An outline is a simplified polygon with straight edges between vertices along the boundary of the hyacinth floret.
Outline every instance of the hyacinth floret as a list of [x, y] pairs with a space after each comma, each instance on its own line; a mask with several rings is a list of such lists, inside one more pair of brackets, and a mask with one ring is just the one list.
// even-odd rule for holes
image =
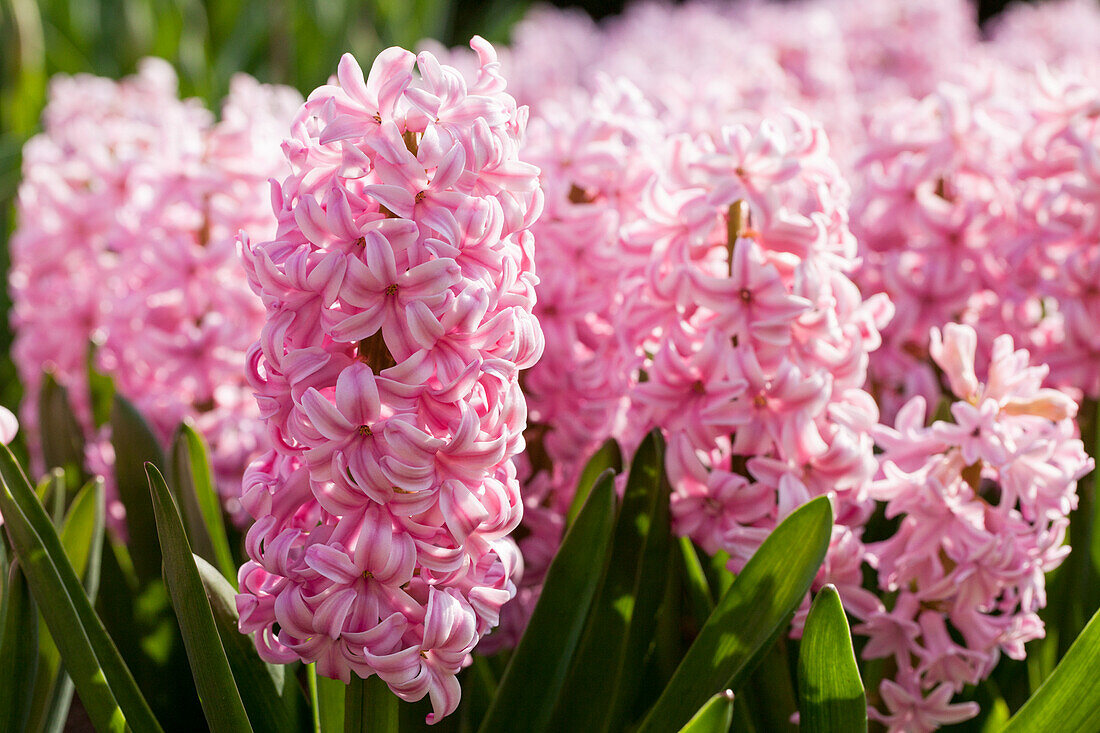
[[899, 410], [895, 426], [877, 428], [876, 442], [883, 449], [881, 473], [871, 489], [872, 496], [885, 504], [886, 517], [898, 519], [896, 533], [868, 547], [882, 591], [895, 596], [890, 608], [883, 604], [852, 631], [869, 638], [862, 654], [868, 659], [887, 657], [899, 671], [879, 688], [884, 710], [875, 716], [893, 730], [926, 731], [976, 715], [977, 703], [949, 703], [954, 694], [988, 676], [1002, 654], [1022, 660], [1025, 642], [1044, 636], [1044, 626], [1037, 613], [1045, 604], [1045, 574], [1060, 565], [1070, 549], [1064, 544], [1069, 512], [1077, 506], [1076, 481], [1094, 467], [1074, 429], [1077, 404], [1063, 392], [1042, 386], [1048, 368], [1030, 365], [1028, 351], [1016, 348], [1007, 334], [994, 340], [984, 381], [975, 372], [978, 333], [967, 325], [952, 324], [931, 331], [930, 351], [952, 394], [945, 419], [927, 423], [925, 398], [916, 395]]
[[254, 633], [261, 656], [273, 662], [316, 661], [319, 674], [343, 680], [376, 674], [403, 700], [432, 699], [431, 723], [456, 710], [460, 694], [456, 675], [481, 637], [498, 624], [501, 607], [513, 597], [523, 562], [509, 534], [521, 521], [522, 505], [513, 457], [525, 446], [526, 405], [518, 383], [520, 371], [533, 365], [543, 352], [543, 335], [533, 314], [535, 285], [531, 226], [543, 208], [537, 168], [519, 158], [528, 113], [505, 90], [494, 49], [481, 38], [472, 39], [478, 67], [469, 80], [431, 55], [390, 48], [379, 54], [366, 77], [352, 55], [342, 57], [335, 79], [314, 91], [299, 111], [283, 149], [294, 172], [272, 186], [272, 203], [279, 225], [274, 239], [258, 243], [242, 236], [242, 252], [251, 283], [266, 305], [267, 322], [249, 357], [249, 375], [274, 448], [250, 466], [241, 499], [255, 521], [247, 536], [248, 561], [240, 570], [240, 629]]

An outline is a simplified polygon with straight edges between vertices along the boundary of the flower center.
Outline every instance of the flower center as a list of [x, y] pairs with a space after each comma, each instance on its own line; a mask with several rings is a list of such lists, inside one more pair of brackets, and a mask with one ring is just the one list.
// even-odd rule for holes
[[357, 427], [357, 432], [360, 436], [367, 437], [372, 437], [373, 433], [372, 428], [368, 425], [364, 424]]

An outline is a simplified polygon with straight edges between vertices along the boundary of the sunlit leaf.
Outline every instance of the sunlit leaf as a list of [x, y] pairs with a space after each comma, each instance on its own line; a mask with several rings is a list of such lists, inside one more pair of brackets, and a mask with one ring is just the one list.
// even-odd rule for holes
[[867, 702], [852, 644], [848, 623], [839, 595], [833, 586], [827, 585], [818, 592], [807, 618], [800, 647], [798, 669], [799, 708], [801, 729], [810, 733], [843, 733], [867, 730]]
[[576, 491], [568, 509], [566, 517], [566, 524], [570, 526], [579, 513], [597, 480], [606, 470], [611, 469], [617, 474], [622, 472], [623, 461], [620, 448], [616, 441], [610, 439], [604, 442], [586, 463], [577, 482]]
[[212, 731], [248, 731], [252, 730], [216, 627], [212, 611], [207, 599], [179, 513], [163, 478], [155, 466], [148, 464], [148, 482], [164, 563], [164, 579], [177, 617], [203, 711]]
[[1011, 719], [1005, 729], [1005, 733], [1038, 733], [1055, 730], [1074, 731], [1100, 731], [1100, 677], [1096, 674], [1100, 666], [1100, 612], [1097, 612], [1069, 649], [1052, 674]]
[[243, 703], [254, 728], [261, 731], [295, 731], [299, 729], [299, 715], [304, 712], [305, 703], [299, 686], [285, 665], [267, 663], [259, 657], [251, 635], [243, 634], [238, 630], [239, 617], [235, 602], [236, 591], [217, 570], [202, 558], [195, 554], [194, 561], [210, 604], [216, 626]]
[[734, 696], [732, 691], [727, 690], [715, 695], [680, 729], [680, 733], [725, 733], [729, 731], [732, 720], [734, 704]]
[[713, 694], [728, 688], [736, 691], [752, 669], [753, 664], [782, 630], [805, 596], [827, 550], [832, 528], [832, 512], [827, 497], [818, 497], [795, 511], [772, 532], [720, 600], [661, 695], [638, 731], [646, 733], [679, 729]]
[[170, 473], [173, 488], [185, 520], [189, 539], [198, 554], [215, 563], [227, 580], [234, 584], [236, 577], [236, 564], [232, 556], [223, 518], [221, 504], [215, 487], [205, 443], [200, 435], [189, 425], [183, 424], [178, 429], [171, 448]]

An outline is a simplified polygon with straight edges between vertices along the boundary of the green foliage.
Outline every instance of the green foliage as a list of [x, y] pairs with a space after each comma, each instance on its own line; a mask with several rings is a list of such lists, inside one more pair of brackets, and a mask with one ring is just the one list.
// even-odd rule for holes
[[734, 696], [732, 691], [727, 690], [715, 695], [680, 729], [680, 733], [725, 733], [729, 730], [731, 725], [734, 705]]
[[827, 584], [815, 597], [804, 628], [798, 665], [800, 728], [808, 733], [848, 733], [867, 729], [867, 703], [852, 645], [847, 619], [839, 595], [833, 586]]
[[[105, 525], [105, 490], [101, 477], [91, 481], [78, 493], [61, 524], [60, 537], [66, 555], [80, 579], [90, 601], [94, 601], [98, 592]], [[61, 667], [59, 653], [49, 634], [43, 634], [39, 641], [39, 673], [36, 678], [36, 693], [28, 730], [62, 731], [64, 727], [74, 691], [73, 682]]]
[[140, 730], [156, 731], [160, 729], [132, 676], [100, 621], [96, 616], [71, 564], [65, 556], [60, 538], [11, 453], [5, 446], [0, 451], [0, 513], [4, 518], [4, 527], [26, 574], [28, 584], [87, 711], [98, 730], [120, 730], [127, 725]]
[[182, 424], [177, 431], [171, 447], [169, 474], [174, 493], [184, 516], [188, 539], [199, 555], [215, 563], [227, 580], [234, 584], [236, 577], [236, 563], [233, 558], [222, 513], [221, 502], [216, 490], [211, 472], [206, 444], [202, 438], [190, 425]]
[[832, 528], [832, 511], [827, 498], [821, 496], [793, 512], [765, 541], [720, 600], [639, 729], [643, 733], [678, 729], [711, 696], [727, 688], [736, 691], [761, 655], [782, 631], [806, 594], [827, 550]]
[[376, 675], [364, 680], [354, 676], [346, 687], [344, 711], [344, 733], [398, 733], [398, 710], [399, 700], [389, 690], [385, 683]]
[[1004, 730], [1008, 733], [1026, 733], [1054, 730], [1083, 731], [1100, 729], [1100, 678], [1096, 675], [1100, 665], [1100, 612], [1097, 612], [1051, 675], [1028, 701], [1010, 720]]
[[658, 431], [652, 431], [643, 442], [633, 460], [621, 507], [615, 524], [607, 570], [593, 604], [550, 729], [594, 731], [619, 730], [629, 705], [637, 695], [641, 681], [642, 659], [656, 630], [657, 611], [665, 590], [665, 565], [670, 546], [669, 484], [665, 476], [663, 459], [664, 443]]
[[218, 633], [241, 698], [254, 729], [274, 733], [292, 732], [307, 727], [306, 714], [307, 710], [301, 687], [294, 680], [292, 666], [272, 664], [260, 659], [251, 635], [243, 634], [238, 630], [239, 617], [235, 602], [236, 590], [217, 570], [196, 554], [193, 559], [204, 587]]
[[[0, 680], [33, 679], [37, 672], [38, 654], [38, 628], [37, 611], [22, 570], [18, 563], [12, 563], [7, 574], [0, 614]], [[31, 685], [3, 684], [0, 688], [0, 729], [14, 731], [22, 730], [31, 713], [34, 689]]]
[[84, 438], [82, 429], [73, 412], [67, 392], [48, 372], [44, 375], [38, 401], [39, 418], [41, 425], [43, 462], [48, 469], [59, 468], [78, 483], [84, 461]]
[[220, 639], [177, 507], [162, 476], [153, 464], [145, 464], [163, 559], [163, 575], [180, 627], [199, 697], [207, 720], [213, 733], [252, 730]]
[[547, 726], [589, 612], [589, 608], [602, 579], [615, 511], [614, 472], [609, 469], [600, 476], [547, 571], [542, 594], [529, 622], [527, 630], [515, 651], [501, 681], [496, 695], [479, 730], [483, 733], [496, 733], [502, 731], [541, 731]]
[[622, 457], [620, 447], [616, 441], [609, 439], [592, 455], [583, 468], [572, 500], [566, 514], [566, 525], [571, 525], [575, 520], [597, 480], [605, 471], [612, 470], [617, 474], [622, 472]]

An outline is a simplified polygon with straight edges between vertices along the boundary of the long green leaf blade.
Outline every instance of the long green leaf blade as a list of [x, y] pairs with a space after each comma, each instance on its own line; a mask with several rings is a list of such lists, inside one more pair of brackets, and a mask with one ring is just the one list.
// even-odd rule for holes
[[730, 689], [715, 695], [680, 729], [680, 733], [727, 733], [731, 725], [734, 705], [734, 696]]
[[[0, 446], [0, 475], [26, 524], [33, 537], [31, 547], [44, 551], [52, 571], [48, 585], [42, 588], [48, 600], [56, 596], [61, 600], [66, 599], [77, 615], [78, 622], [118, 702], [131, 724], [144, 730], [159, 731], [160, 727], [135, 682], [133, 676], [93, 608], [85, 590], [68, 560], [58, 534], [11, 451], [5, 446]], [[35, 589], [35, 584], [31, 581], [31, 588], [41, 609], [45, 608]], [[47, 621], [52, 638], [57, 641], [54, 627]]]
[[[73, 472], [74, 476], [78, 476], [84, 461], [84, 434], [74, 413], [66, 390], [55, 379], [53, 375], [47, 372], [44, 377], [39, 397], [39, 415], [43, 457], [46, 468], [60, 468], [68, 473]], [[78, 479], [74, 484], [74, 488], [80, 484]]]
[[157, 529], [160, 540], [164, 565], [164, 578], [180, 627], [192, 673], [205, 716], [214, 733], [252, 730], [218, 633], [179, 513], [163, 478], [155, 466], [147, 464], [148, 480]]
[[287, 666], [267, 663], [260, 658], [250, 635], [240, 633], [238, 629], [239, 617], [235, 603], [236, 591], [215, 568], [202, 558], [195, 554], [194, 561], [205, 590], [228, 661], [249, 718], [256, 730], [288, 733], [298, 730], [298, 713], [305, 708], [301, 690], [292, 676], [286, 674]]
[[[95, 602], [98, 591], [105, 526], [105, 491], [102, 477], [97, 477], [90, 482], [77, 494], [62, 526], [61, 535], [62, 544], [70, 561], [80, 576], [82, 584], [91, 603]], [[41, 728], [49, 733], [61, 733], [64, 729], [75, 688], [71, 679], [64, 670], [58, 669], [59, 658], [56, 647], [50, 639], [48, 644], [42, 644], [41, 659], [51, 665], [50, 678], [57, 677], [47, 707], [43, 712], [46, 718]]]
[[345, 686], [341, 681], [317, 675], [315, 665], [311, 664], [306, 668], [310, 679], [315, 733], [327, 733], [331, 731], [337, 731], [342, 728], [345, 717]]
[[691, 613], [701, 626], [713, 610], [714, 606], [713, 596], [705, 572], [694, 545], [689, 537], [680, 537], [679, 542], [680, 550], [683, 558], [684, 580]]
[[827, 584], [815, 597], [805, 625], [798, 662], [800, 729], [812, 733], [846, 733], [850, 731], [867, 731], [867, 706], [865, 694], [853, 648], [847, 620], [839, 595], [833, 586]]
[[[0, 685], [0, 730], [13, 731], [23, 730], [30, 714], [36, 688], [28, 682], [35, 679], [38, 660], [38, 614], [21, 567], [16, 561], [9, 568], [0, 615], [0, 680], [7, 681]], [[11, 684], [17, 680], [24, 680], [24, 684]]]
[[496, 695], [479, 730], [483, 733], [496, 733], [506, 731], [538, 732], [547, 726], [558, 693], [562, 686], [592, 601], [603, 574], [615, 511], [614, 473], [609, 469], [601, 475], [577, 519], [569, 529], [558, 552], [547, 571], [542, 593], [530, 620], [527, 630], [513, 654], [501, 681]]
[[365, 680], [353, 674], [345, 692], [344, 721], [343, 733], [398, 733], [398, 699], [388, 688], [384, 681], [375, 674]]
[[1100, 677], [1096, 674], [1100, 666], [1100, 611], [1097, 611], [1050, 676], [1011, 719], [1004, 729], [1005, 733], [1028, 733], [1054, 730], [1077, 731], [1100, 731]]
[[125, 508], [129, 551], [138, 577], [143, 586], [161, 575], [161, 553], [144, 465], [150, 461], [161, 470], [165, 465], [165, 459], [159, 443], [151, 429], [133, 405], [120, 394], [116, 393], [111, 418], [111, 438], [115, 453], [115, 473], [119, 498]]
[[666, 566], [670, 543], [669, 486], [664, 472], [663, 441], [658, 431], [652, 431], [640, 445], [632, 462], [622, 504], [615, 526], [607, 572], [592, 606], [592, 611], [558, 702], [551, 730], [619, 730], [626, 706], [634, 700], [640, 686], [644, 655], [656, 631], [658, 607], [663, 596], [667, 579]]
[[160, 730], [137, 686], [94, 611], [66, 558], [57, 534], [10, 451], [0, 446], [0, 512], [5, 518], [5, 528], [22, 563], [32, 593], [38, 601], [44, 619], [84, 705], [98, 730], [121, 730], [127, 725], [150, 731]]
[[719, 602], [640, 728], [639, 733], [652, 733], [678, 729], [714, 694], [726, 688], [737, 690], [751, 669], [752, 664], [776, 637], [807, 593], [828, 547], [832, 524], [832, 510], [827, 498], [818, 497], [795, 511], [774, 530], [751, 559]]
[[199, 554], [214, 562], [228, 581], [234, 583], [236, 576], [236, 564], [233, 559], [227, 535], [220, 502], [211, 472], [207, 448], [201, 436], [189, 425], [181, 424], [173, 441], [171, 452], [171, 469], [172, 485], [180, 502], [186, 520], [189, 538]]
[[616, 441], [609, 439], [595, 452], [585, 465], [578, 480], [576, 491], [567, 512], [566, 521], [567, 526], [571, 525], [583, 507], [590, 492], [597, 480], [606, 470], [611, 469], [617, 474], [622, 472], [623, 462], [620, 447]]

